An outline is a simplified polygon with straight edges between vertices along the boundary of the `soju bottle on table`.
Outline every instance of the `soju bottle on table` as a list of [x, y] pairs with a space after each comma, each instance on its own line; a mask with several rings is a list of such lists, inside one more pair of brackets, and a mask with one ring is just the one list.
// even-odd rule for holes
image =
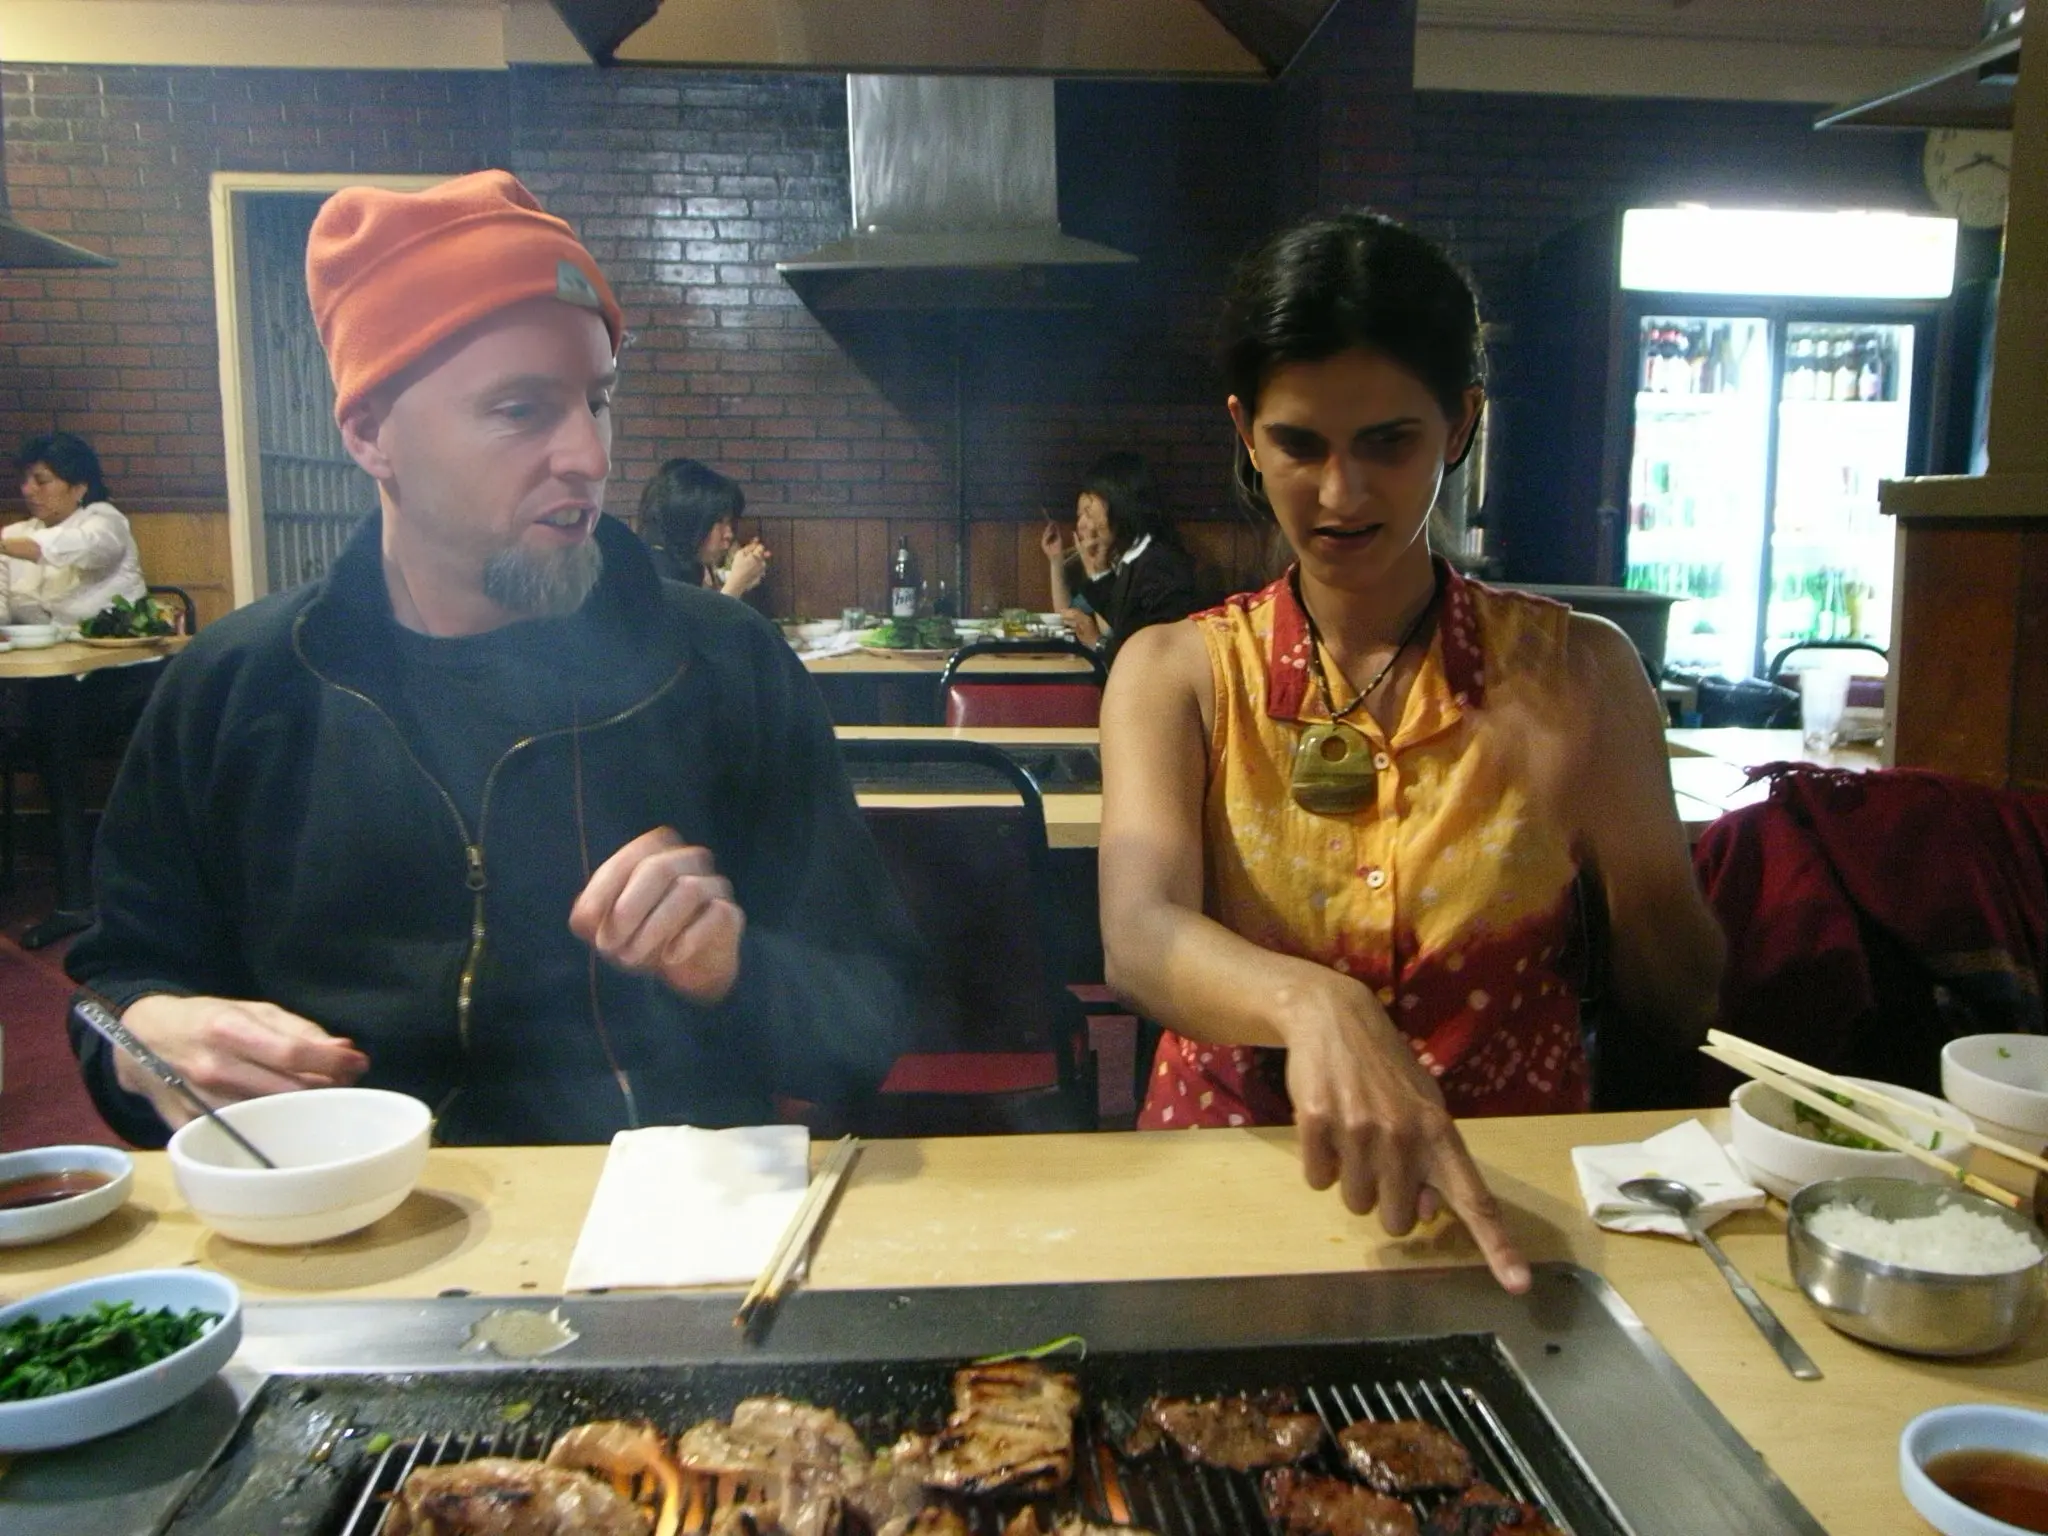
[[904, 537], [893, 557], [890, 580], [890, 614], [893, 619], [916, 619], [921, 585], [917, 560]]

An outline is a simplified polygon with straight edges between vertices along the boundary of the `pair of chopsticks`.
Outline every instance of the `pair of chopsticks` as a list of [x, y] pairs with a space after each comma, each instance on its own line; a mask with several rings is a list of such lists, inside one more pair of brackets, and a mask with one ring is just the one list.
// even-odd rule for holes
[[759, 1334], [780, 1304], [812, 1250], [818, 1234], [863, 1147], [850, 1134], [837, 1142], [820, 1173], [811, 1181], [800, 1205], [783, 1233], [764, 1270], [745, 1295], [735, 1315], [733, 1324], [750, 1336]]
[[1975, 1192], [2017, 1211], [2023, 1207], [2025, 1198], [1965, 1170], [1892, 1128], [1824, 1096], [1818, 1089], [1843, 1096], [1858, 1106], [1936, 1129], [2047, 1174], [2048, 1160], [1972, 1129], [1967, 1132], [1926, 1109], [1844, 1079], [1719, 1030], [1710, 1030], [1702, 1053], [1827, 1116], [1878, 1143], [1956, 1179]]

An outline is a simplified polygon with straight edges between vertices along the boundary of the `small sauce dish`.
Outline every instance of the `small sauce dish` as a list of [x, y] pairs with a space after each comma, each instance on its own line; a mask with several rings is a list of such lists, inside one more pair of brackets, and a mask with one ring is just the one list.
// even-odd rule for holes
[[1983, 1512], [1945, 1490], [1928, 1471], [1930, 1463], [1957, 1453], [2000, 1453], [2048, 1460], [2048, 1413], [2014, 1407], [1985, 1404], [1958, 1404], [1930, 1410], [1913, 1419], [1900, 1436], [1899, 1473], [1908, 1502], [1943, 1536], [2030, 1536], [2048, 1529], [2048, 1524], [2016, 1525]]
[[[107, 1217], [127, 1201], [133, 1182], [133, 1160], [126, 1152], [99, 1145], [52, 1146], [0, 1156], [0, 1247], [22, 1246], [53, 1240], [81, 1230]], [[11, 1190], [16, 1202], [6, 1203]]]

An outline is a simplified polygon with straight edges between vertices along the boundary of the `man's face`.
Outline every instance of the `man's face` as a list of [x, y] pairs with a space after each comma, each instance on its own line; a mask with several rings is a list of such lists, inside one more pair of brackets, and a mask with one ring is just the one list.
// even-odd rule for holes
[[593, 533], [602, 510], [612, 442], [611, 397], [617, 378], [607, 331], [598, 316], [552, 299], [538, 299], [501, 311], [458, 338], [407, 380], [385, 409], [373, 435], [384, 460], [377, 470], [405, 533], [426, 555], [431, 579], [470, 584], [514, 615], [535, 616], [570, 613], [582, 604], [602, 568]]

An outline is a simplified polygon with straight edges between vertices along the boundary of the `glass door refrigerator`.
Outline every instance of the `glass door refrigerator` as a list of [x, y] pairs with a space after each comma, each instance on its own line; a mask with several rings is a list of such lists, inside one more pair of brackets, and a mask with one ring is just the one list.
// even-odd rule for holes
[[1890, 639], [1893, 562], [1892, 525], [1877, 512], [1877, 482], [1926, 469], [1935, 334], [1954, 275], [1954, 222], [1902, 215], [1757, 212], [1691, 209], [1632, 210], [1547, 254], [1537, 285], [1530, 360], [1556, 385], [1556, 402], [1524, 414], [1523, 447], [1536, 438], [1514, 498], [1509, 574], [1519, 576], [1530, 537], [1548, 545], [1548, 557], [1527, 560], [1547, 579], [1621, 585], [1673, 597], [1663, 661], [1670, 667], [1737, 678], [1762, 673], [1782, 650], [1802, 640], [1862, 640], [1884, 648]]

